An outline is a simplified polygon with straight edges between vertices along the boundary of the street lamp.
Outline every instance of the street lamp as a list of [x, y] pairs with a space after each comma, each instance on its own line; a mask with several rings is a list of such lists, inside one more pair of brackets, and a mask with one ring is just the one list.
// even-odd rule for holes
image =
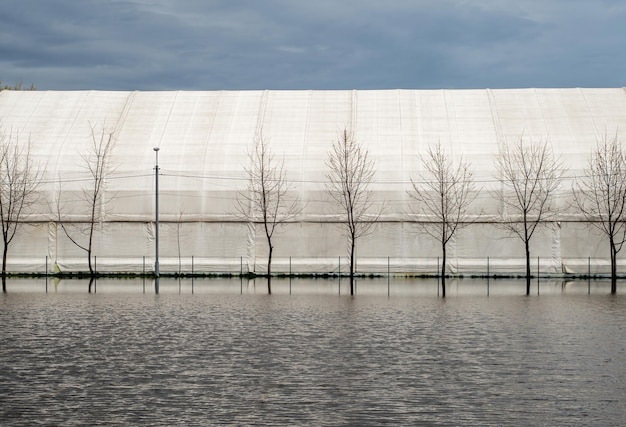
[[155, 152], [156, 157], [155, 166], [155, 227], [155, 263], [154, 267], [155, 277], [159, 278], [159, 193], [158, 178], [159, 172], [158, 157], [159, 147], [154, 147], [153, 149]]

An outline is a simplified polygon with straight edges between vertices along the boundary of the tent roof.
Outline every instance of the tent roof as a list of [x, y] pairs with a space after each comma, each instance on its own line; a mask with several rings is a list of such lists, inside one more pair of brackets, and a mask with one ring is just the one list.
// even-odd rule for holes
[[420, 166], [418, 154], [424, 154], [426, 145], [439, 142], [454, 156], [461, 154], [470, 161], [478, 177], [493, 176], [497, 143], [521, 138], [549, 140], [556, 154], [563, 157], [567, 167], [573, 170], [582, 168], [599, 135], [626, 127], [626, 90], [622, 88], [531, 89], [431, 90], [257, 91], [175, 91], [153, 92], [79, 91], [0, 91], [0, 119], [4, 130], [30, 140], [33, 155], [46, 165], [46, 181], [51, 184], [57, 177], [69, 181], [86, 173], [82, 159], [90, 143], [90, 127], [115, 129], [118, 139], [115, 154], [118, 189], [150, 193], [153, 189], [154, 147], [159, 147], [159, 163], [164, 176], [163, 187], [166, 192], [211, 191], [235, 191], [243, 187], [244, 166], [248, 161], [247, 153], [257, 135], [262, 133], [269, 142], [273, 153], [284, 157], [289, 176], [305, 191], [318, 192], [325, 178], [328, 151], [342, 129], [351, 129], [376, 162], [376, 181], [383, 190], [404, 193], [411, 176]]

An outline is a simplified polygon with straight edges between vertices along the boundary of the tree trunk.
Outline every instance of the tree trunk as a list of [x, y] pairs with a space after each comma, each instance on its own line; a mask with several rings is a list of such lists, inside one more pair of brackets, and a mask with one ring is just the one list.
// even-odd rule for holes
[[525, 242], [526, 262], [526, 296], [530, 295], [531, 278], [530, 263], [530, 256], [529, 241], [528, 238]]
[[3, 249], [2, 268], [2, 276], [3, 278], [6, 277], [7, 262], [8, 248], [5, 239], [4, 249]]
[[445, 273], [446, 271], [446, 248], [445, 243], [442, 247], [442, 258], [441, 275], [442, 293], [442, 297], [445, 298], [446, 294], [446, 287], [445, 283], [446, 277]]
[[611, 237], [610, 241], [611, 247], [611, 293], [612, 295], [616, 294], [617, 280], [617, 253], [613, 239]]
[[[92, 258], [91, 260], [93, 242], [93, 238], [95, 223], [94, 221], [95, 217], [94, 208], [92, 208], [92, 215], [90, 227], [88, 246], [87, 247], [88, 265], [91, 278], [95, 276], [94, 271], [92, 264]], [[94, 203], [95, 205], [95, 201], [94, 199]]]
[[268, 261], [267, 270], [267, 276], [268, 294], [272, 295], [271, 294], [271, 265], [272, 261], [273, 247], [270, 242], [269, 247]]
[[90, 276], [92, 277], [95, 275], [94, 272], [92, 264], [91, 250], [90, 249], [87, 251], [88, 261], [88, 265]]
[[3, 293], [6, 293], [6, 275], [7, 263], [8, 247], [7, 240], [5, 237], [4, 241], [4, 245], [2, 263], [2, 285]]
[[354, 235], [351, 239], [350, 261], [350, 296], [354, 295], [354, 262], [355, 246], [355, 242]]

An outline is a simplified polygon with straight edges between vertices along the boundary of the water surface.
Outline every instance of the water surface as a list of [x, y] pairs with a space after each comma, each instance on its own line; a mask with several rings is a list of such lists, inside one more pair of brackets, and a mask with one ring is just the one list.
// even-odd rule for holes
[[620, 283], [617, 296], [611, 296], [608, 282], [544, 282], [535, 287], [532, 296], [525, 297], [525, 281], [450, 281], [447, 299], [437, 297], [437, 281], [359, 281], [356, 297], [347, 296], [347, 283], [334, 281], [273, 280], [273, 295], [267, 295], [265, 283], [228, 280], [162, 281], [156, 295], [153, 282], [100, 280], [90, 294], [85, 281], [10, 281], [7, 294], [0, 295], [0, 424], [11, 425], [351, 425], [620, 425], [626, 417], [626, 299], [620, 295], [626, 290]]

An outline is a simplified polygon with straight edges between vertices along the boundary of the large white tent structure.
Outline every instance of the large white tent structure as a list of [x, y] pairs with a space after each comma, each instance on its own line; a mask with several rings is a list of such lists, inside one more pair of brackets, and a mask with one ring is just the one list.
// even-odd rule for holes
[[238, 216], [234, 200], [246, 187], [245, 165], [256, 135], [263, 134], [275, 156], [284, 157], [287, 175], [303, 205], [303, 211], [276, 236], [274, 271], [308, 273], [345, 271], [346, 244], [336, 206], [324, 191], [328, 170], [326, 163], [331, 145], [345, 127], [350, 130], [375, 162], [375, 176], [372, 186], [377, 204], [385, 206], [375, 231], [358, 242], [357, 267], [360, 272], [434, 273], [441, 247], [416, 226], [409, 212], [411, 180], [422, 172], [420, 159], [429, 145], [440, 142], [455, 160], [461, 156], [471, 163], [480, 192], [476, 202], [477, 222], [461, 230], [448, 249], [451, 273], [487, 273], [522, 273], [525, 260], [522, 242], [495, 226], [499, 210], [491, 191], [499, 185], [495, 163], [498, 144], [527, 140], [547, 140], [568, 171], [557, 197], [562, 211], [539, 231], [530, 246], [541, 272], [554, 274], [608, 271], [608, 244], [570, 204], [573, 178], [581, 175], [599, 136], [626, 130], [626, 91], [622, 89], [571, 89], [299, 91], [175, 91], [153, 92], [78, 91], [0, 91], [0, 127], [22, 144], [30, 141], [32, 158], [45, 169], [39, 200], [9, 249], [9, 271], [86, 271], [86, 254], [68, 239], [58, 225], [57, 200], [64, 200], [61, 221], [69, 225], [87, 221], [86, 206], [80, 202], [83, 190], [91, 183], [84, 159], [91, 143], [91, 130], [114, 129], [117, 143], [112, 157], [115, 170], [106, 183], [104, 216], [97, 226], [94, 247], [98, 271], [135, 272], [153, 269], [155, 249], [155, 147], [159, 147], [159, 243], [161, 271], [230, 272], [263, 272], [267, 247], [259, 225]]

